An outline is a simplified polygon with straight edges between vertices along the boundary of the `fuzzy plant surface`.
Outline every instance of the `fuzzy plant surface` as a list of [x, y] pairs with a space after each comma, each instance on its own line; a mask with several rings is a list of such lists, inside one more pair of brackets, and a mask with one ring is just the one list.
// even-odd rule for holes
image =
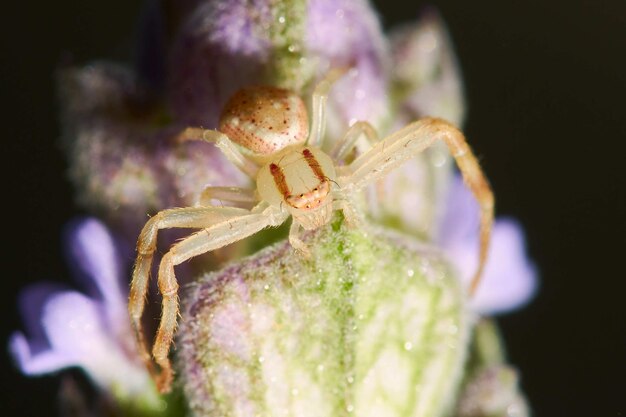
[[[465, 111], [461, 73], [443, 21], [434, 10], [426, 10], [417, 21], [383, 34], [376, 12], [365, 0], [189, 0], [147, 2], [141, 22], [135, 66], [99, 61], [63, 69], [58, 75], [64, 150], [67, 155], [77, 203], [91, 215], [71, 222], [66, 235], [69, 262], [81, 291], [44, 283], [26, 289], [19, 299], [26, 330], [13, 333], [8, 346], [17, 366], [27, 377], [61, 372], [60, 407], [63, 416], [222, 417], [367, 417], [527, 417], [531, 410], [520, 388], [520, 373], [508, 362], [492, 316], [519, 308], [529, 301], [537, 289], [537, 270], [526, 254], [522, 227], [512, 218], [495, 218], [491, 245], [481, 284], [471, 298], [466, 291], [477, 264], [479, 206], [454, 170], [451, 155], [438, 143], [354, 198], [360, 221], [346, 225], [342, 216], [303, 238], [312, 256], [307, 257], [294, 251], [286, 240], [286, 227], [266, 230], [232, 246], [199, 257], [175, 269], [180, 283], [181, 315], [172, 354], [176, 373], [173, 394], [159, 395], [137, 348], [126, 309], [134, 246], [146, 217], [166, 208], [198, 206], [206, 186], [255, 187], [210, 143], [175, 141], [176, 136], [188, 126], [215, 129], [224, 103], [241, 87], [263, 84], [294, 90], [309, 105], [314, 86], [334, 68], [350, 68], [332, 87], [328, 98], [324, 150], [329, 151], [356, 120], [368, 121], [382, 138], [420, 117], [434, 115], [462, 128]], [[161, 313], [153, 291], [144, 316], [149, 333]], [[89, 390], [73, 382], [69, 368], [80, 368], [91, 385]], [[159, 233], [160, 254], [181, 235]], [[338, 166], [349, 162], [369, 148], [364, 139]]]
[[189, 288], [181, 321], [178, 359], [182, 385], [195, 416], [439, 416], [450, 410], [459, 386], [466, 355], [470, 323], [460, 285], [441, 255], [432, 249], [384, 229], [349, 228], [336, 223], [306, 240], [313, 252], [310, 259], [303, 259], [285, 243], [280, 243], [222, 271], [202, 277]]

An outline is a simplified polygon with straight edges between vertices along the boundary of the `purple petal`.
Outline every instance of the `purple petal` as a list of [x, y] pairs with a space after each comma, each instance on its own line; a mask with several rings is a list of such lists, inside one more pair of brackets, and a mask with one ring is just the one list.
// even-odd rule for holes
[[[482, 282], [471, 301], [475, 311], [485, 314], [502, 313], [520, 308], [532, 299], [537, 290], [537, 271], [535, 265], [527, 259], [524, 238], [521, 226], [512, 219], [499, 219], [495, 224], [493, 229], [492, 244]], [[472, 249], [477, 250], [477, 244]]]
[[386, 95], [388, 55], [385, 41], [376, 15], [366, 2], [350, 0], [314, 0], [309, 3], [306, 40], [309, 57], [320, 61], [320, 71], [327, 71], [329, 67], [349, 66], [354, 69], [349, 75], [344, 77], [333, 86], [329, 106], [336, 108], [328, 112], [329, 133], [332, 138], [343, 133], [347, 126], [358, 120], [366, 120], [378, 127], [386, 117], [389, 108]]
[[[483, 314], [493, 314], [507, 312], [518, 308], [531, 300], [537, 288], [537, 272], [533, 263], [527, 258], [523, 233], [520, 225], [512, 219], [497, 219], [493, 227], [491, 244], [483, 277], [476, 293], [470, 302], [474, 311]], [[458, 175], [451, 186], [437, 241], [457, 268], [464, 283], [468, 285], [477, 266], [479, 211], [478, 205], [469, 191], [463, 184]]]
[[437, 238], [437, 241], [441, 247], [448, 247], [467, 240], [477, 235], [479, 224], [479, 207], [474, 197], [464, 184], [462, 179], [459, 175], [455, 175], [449, 187], [447, 198], [445, 200], [444, 214], [441, 220]]
[[[96, 302], [79, 293], [67, 291], [51, 294], [41, 308], [42, 313], [40, 320], [41, 331], [37, 332], [41, 337], [37, 336], [28, 341], [22, 333], [15, 333], [12, 337], [10, 343], [10, 349], [23, 372], [27, 374], [38, 374], [52, 372], [68, 366], [78, 366], [91, 360], [97, 360], [99, 356], [106, 355], [110, 348], [107, 335], [103, 330], [101, 322], [101, 311]], [[40, 293], [30, 293], [36, 295]]]
[[71, 258], [69, 263], [73, 265], [81, 272], [79, 276], [84, 277], [87, 285], [96, 286], [106, 306], [107, 312], [110, 316], [119, 317], [125, 314], [126, 297], [120, 286], [121, 268], [112, 236], [101, 222], [92, 218], [77, 221], [69, 225], [67, 233], [68, 252]]
[[462, 123], [464, 114], [463, 86], [459, 68], [444, 22], [435, 10], [429, 9], [416, 24], [408, 24], [393, 31], [391, 35], [391, 47], [393, 60], [392, 78], [402, 89], [400, 104], [400, 118], [406, 121], [426, 116], [434, 116], [443, 118], [458, 126]]
[[9, 350], [21, 371], [27, 375], [37, 375], [51, 373], [70, 366], [75, 365], [74, 358], [70, 355], [48, 349], [42, 351], [40, 346], [27, 341], [26, 337], [20, 332], [16, 332], [11, 335], [9, 343]]
[[38, 351], [48, 346], [47, 345], [46, 337], [41, 325], [40, 320], [46, 300], [58, 293], [67, 290], [64, 286], [53, 283], [40, 283], [26, 287], [21, 291], [18, 297], [18, 304], [21, 315], [26, 328], [26, 331], [36, 343], [37, 347], [34, 351]]
[[48, 299], [44, 307], [41, 322], [52, 349], [74, 357], [77, 362], [94, 360], [100, 355], [106, 356], [111, 347], [111, 341], [102, 324], [104, 318], [101, 305], [95, 301], [77, 292], [64, 292]]
[[102, 387], [113, 387], [120, 390], [126, 395], [135, 395], [149, 391], [151, 386], [148, 376], [137, 357], [129, 357], [117, 340], [107, 329], [102, 304], [76, 292], [66, 291], [49, 296], [42, 309], [41, 324], [45, 340], [27, 339], [23, 334], [18, 332], [12, 335], [9, 348], [23, 373], [30, 375], [35, 375], [53, 372], [72, 366], [81, 367], [94, 382]]
[[207, 2], [197, 7], [182, 27], [173, 46], [170, 69], [170, 96], [173, 109], [179, 122], [190, 125], [211, 128], [217, 127], [217, 121], [224, 102], [242, 85], [261, 82], [262, 66], [268, 56], [271, 46], [267, 29], [271, 15], [266, 1], [249, 2], [240, 0], [234, 0], [228, 3]]

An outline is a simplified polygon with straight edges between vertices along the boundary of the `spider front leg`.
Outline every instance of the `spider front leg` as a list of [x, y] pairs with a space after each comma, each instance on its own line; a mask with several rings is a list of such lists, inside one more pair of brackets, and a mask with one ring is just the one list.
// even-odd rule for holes
[[149, 220], [141, 231], [137, 245], [137, 257], [133, 272], [129, 297], [129, 312], [132, 326], [134, 330], [141, 356], [150, 370], [152, 364], [143, 333], [141, 321], [148, 291], [148, 285], [152, 262], [156, 248], [158, 230], [169, 228], [204, 228], [212, 224], [219, 223], [231, 218], [247, 214], [248, 210], [237, 208], [205, 207], [195, 207], [191, 208], [180, 208], [164, 210], [158, 213]]
[[154, 377], [160, 392], [168, 392], [171, 387], [173, 372], [168, 355], [176, 326], [178, 313], [178, 285], [174, 271], [174, 267], [185, 261], [197, 256], [220, 248], [248, 237], [267, 227], [280, 225], [286, 218], [286, 214], [274, 207], [269, 207], [265, 204], [261, 204], [250, 211], [245, 210], [246, 214], [216, 224], [195, 233], [172, 246], [168, 252], [162, 258], [158, 274], [158, 287], [162, 297], [162, 315], [152, 351], [153, 356], [162, 372]]
[[191, 140], [200, 140], [215, 144], [220, 149], [227, 159], [253, 180], [255, 179], [259, 168], [253, 161], [246, 157], [226, 135], [218, 131], [214, 130], [199, 128], [189, 127], [184, 130], [176, 137], [176, 141], [181, 143]]
[[333, 149], [330, 153], [334, 160], [344, 160], [355, 147], [359, 138], [364, 134], [371, 148], [379, 141], [378, 135], [376, 130], [370, 123], [362, 121], [358, 121], [350, 127], [346, 133], [335, 145]]
[[258, 201], [253, 190], [236, 187], [229, 187], [209, 186], [204, 189], [199, 198], [198, 204], [201, 206], [211, 206], [214, 199], [216, 200], [225, 201], [233, 203], [243, 203], [252, 205]]
[[309, 258], [311, 257], [311, 252], [306, 244], [301, 240], [300, 236], [302, 229], [301, 225], [294, 219], [292, 219], [292, 223], [290, 227], [288, 238], [290, 244], [296, 251], [304, 256], [304, 257]]
[[310, 136], [307, 145], [312, 146], [321, 147], [321, 143], [326, 125], [326, 105], [330, 89], [334, 83], [336, 81], [347, 72], [348, 68], [335, 68], [330, 71], [316, 86], [312, 95], [312, 102], [311, 125]]
[[429, 147], [438, 140], [442, 140], [447, 146], [455, 160], [467, 185], [480, 205], [480, 232], [479, 263], [470, 285], [469, 291], [472, 295], [479, 284], [486, 261], [493, 221], [494, 199], [491, 189], [477, 160], [467, 143], [463, 134], [451, 124], [443, 120], [435, 118], [424, 118], [407, 126], [384, 139], [378, 143], [368, 152], [360, 156], [348, 166], [346, 174], [338, 179], [340, 187], [348, 192], [361, 189], [367, 185], [384, 177], [391, 171]]

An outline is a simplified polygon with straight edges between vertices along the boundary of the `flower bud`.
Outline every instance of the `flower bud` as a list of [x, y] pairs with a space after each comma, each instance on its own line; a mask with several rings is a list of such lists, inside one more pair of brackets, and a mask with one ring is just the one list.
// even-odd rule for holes
[[182, 384], [195, 416], [338, 416], [352, 414], [358, 416], [440, 416], [452, 407], [464, 363], [469, 324], [459, 283], [435, 251], [404, 237], [377, 229], [355, 230], [334, 225], [333, 229], [311, 234], [306, 240], [313, 255], [305, 259], [285, 243], [280, 243], [217, 273], [206, 275], [187, 290], [179, 332], [177, 361]]

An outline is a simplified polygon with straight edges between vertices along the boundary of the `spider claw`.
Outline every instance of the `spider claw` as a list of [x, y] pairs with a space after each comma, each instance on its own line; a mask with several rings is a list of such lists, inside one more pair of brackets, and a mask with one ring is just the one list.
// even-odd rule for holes
[[158, 390], [161, 394], [166, 394], [170, 392], [172, 388], [173, 374], [171, 368], [167, 368], [162, 370], [160, 374], [154, 375], [154, 379]]

